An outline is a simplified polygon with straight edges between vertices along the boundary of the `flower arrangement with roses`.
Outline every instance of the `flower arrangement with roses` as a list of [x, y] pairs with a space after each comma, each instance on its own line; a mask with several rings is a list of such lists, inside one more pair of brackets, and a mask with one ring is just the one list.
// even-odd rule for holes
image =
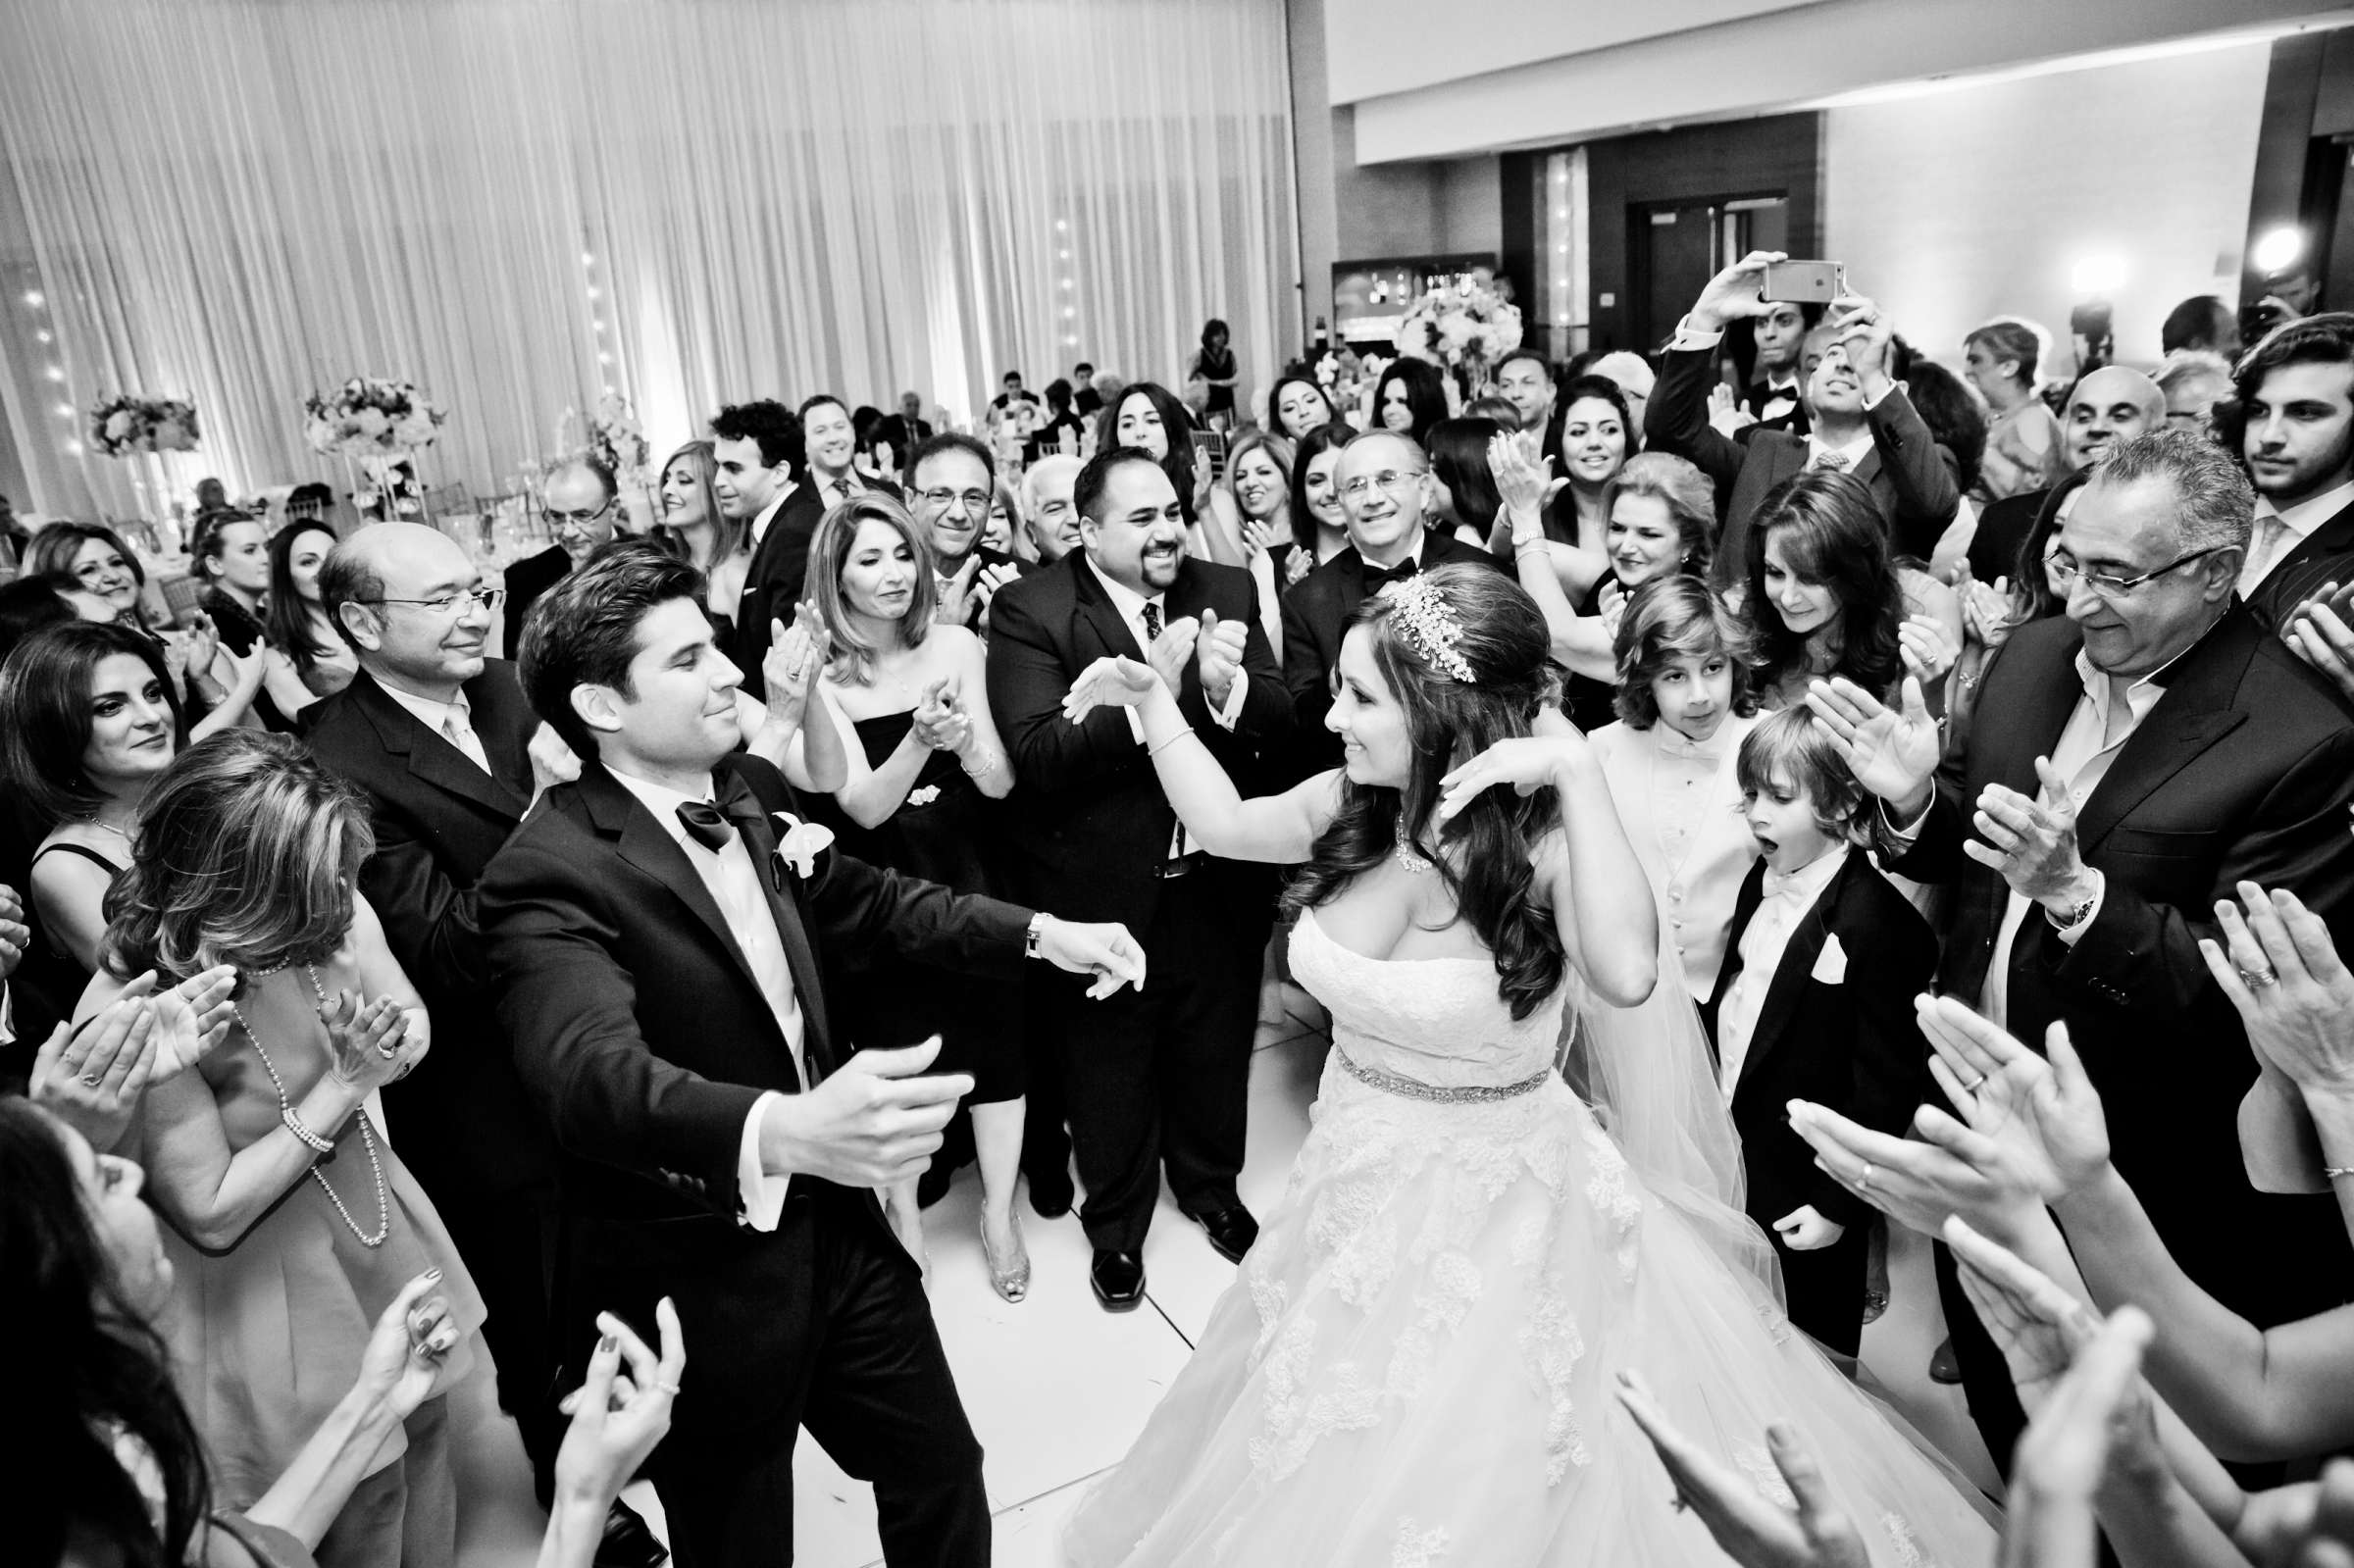
[[155, 398], [127, 394], [97, 403], [89, 410], [89, 437], [92, 447], [103, 456], [115, 457], [195, 449], [199, 436], [197, 414], [191, 403], [180, 399]]
[[1434, 285], [1408, 307], [1393, 341], [1400, 352], [1438, 364], [1478, 380], [1500, 358], [1517, 348], [1522, 340], [1522, 319], [1517, 307], [1508, 302], [1493, 286], [1465, 279], [1460, 285]]
[[306, 440], [315, 452], [359, 460], [386, 458], [433, 444], [447, 412], [425, 398], [410, 381], [376, 378], [352, 378], [332, 395], [313, 394], [306, 401]]

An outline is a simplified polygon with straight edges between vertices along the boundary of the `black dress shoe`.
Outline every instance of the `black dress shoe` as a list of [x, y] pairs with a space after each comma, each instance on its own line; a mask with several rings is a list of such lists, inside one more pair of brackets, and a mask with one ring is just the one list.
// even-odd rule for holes
[[610, 1507], [594, 1559], [595, 1568], [659, 1568], [671, 1555], [653, 1535], [644, 1520], [626, 1504], [616, 1499]]
[[1042, 1176], [1034, 1172], [1029, 1177], [1029, 1200], [1035, 1212], [1043, 1219], [1057, 1219], [1071, 1211], [1075, 1197], [1074, 1185], [1066, 1169]]
[[1228, 1262], [1239, 1264], [1258, 1236], [1258, 1227], [1253, 1216], [1238, 1203], [1234, 1207], [1208, 1211], [1188, 1216], [1201, 1226], [1214, 1250]]
[[1132, 1310], [1144, 1299], [1145, 1272], [1140, 1253], [1099, 1249], [1094, 1254], [1091, 1270], [1091, 1283], [1094, 1292], [1106, 1311], [1120, 1312]]

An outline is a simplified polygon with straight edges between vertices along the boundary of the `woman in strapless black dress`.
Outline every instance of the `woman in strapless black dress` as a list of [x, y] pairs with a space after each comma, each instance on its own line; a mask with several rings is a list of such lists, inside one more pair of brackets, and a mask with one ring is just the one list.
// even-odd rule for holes
[[[934, 625], [937, 591], [929, 542], [902, 505], [891, 497], [868, 492], [829, 511], [812, 540], [806, 589], [821, 610], [835, 652], [820, 687], [829, 715], [848, 730], [849, 779], [834, 795], [832, 823], [849, 854], [967, 893], [997, 894], [1001, 886], [994, 853], [1000, 835], [991, 805], [1013, 787], [1013, 772], [989, 709], [981, 639], [960, 625]], [[1014, 1211], [1026, 1093], [1021, 986], [1016, 981], [983, 982], [885, 955], [849, 988], [848, 1027], [856, 1045], [891, 1049], [942, 1036], [936, 1070], [971, 1072], [977, 1083], [967, 1098], [982, 1184], [982, 1238], [994, 1288], [1010, 1302], [1026, 1293], [1030, 1266]], [[923, 1253], [915, 1182], [885, 1193], [894, 1226], [919, 1260]]]

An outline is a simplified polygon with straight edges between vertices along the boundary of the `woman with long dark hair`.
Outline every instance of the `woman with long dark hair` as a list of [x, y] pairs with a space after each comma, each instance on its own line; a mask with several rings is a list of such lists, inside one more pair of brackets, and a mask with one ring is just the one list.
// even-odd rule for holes
[[1450, 414], [1443, 373], [1430, 362], [1404, 354], [1383, 369], [1375, 384], [1371, 410], [1371, 427], [1408, 435], [1418, 443], [1425, 443], [1430, 430]]
[[35, 535], [23, 563], [23, 577], [45, 577], [62, 585], [72, 584], [76, 611], [84, 620], [119, 623], [154, 643], [165, 663], [175, 690], [185, 706], [225, 716], [223, 722], [243, 722], [266, 677], [263, 662], [225, 654], [212, 621], [200, 608], [191, 617], [185, 631], [176, 632], [157, 623], [161, 604], [151, 604], [147, 578], [137, 556], [113, 530], [101, 526], [60, 522], [47, 525]]
[[1188, 381], [1201, 383], [1204, 390], [1202, 405], [1203, 423], [1216, 429], [1232, 425], [1241, 371], [1230, 345], [1229, 324], [1214, 317], [1205, 322], [1196, 353], [1189, 368]]
[[1490, 445], [1505, 429], [1490, 418], [1464, 417], [1442, 420], [1431, 428], [1424, 445], [1436, 490], [1431, 516], [1440, 525], [1452, 528], [1459, 539], [1480, 549], [1490, 549], [1504, 502], [1489, 458]]
[[730, 517], [720, 505], [713, 484], [716, 468], [713, 442], [698, 439], [685, 443], [665, 460], [657, 488], [657, 523], [652, 532], [656, 540], [705, 575], [706, 609], [723, 631], [731, 631], [751, 560], [750, 523], [747, 518]]
[[1340, 415], [1323, 386], [1310, 376], [1296, 370], [1279, 377], [1269, 392], [1265, 424], [1266, 429], [1295, 442], [1305, 439], [1309, 431], [1319, 427], [1340, 422]]
[[1314, 428], [1297, 443], [1289, 478], [1294, 549], [1283, 559], [1281, 577], [1286, 590], [1310, 572], [1348, 547], [1347, 517], [1336, 478], [1340, 451], [1356, 432], [1345, 423], [1336, 422]]
[[[1205, 557], [1211, 554], [1198, 528], [1208, 507], [1213, 481], [1212, 468], [1206, 454], [1196, 455], [1193, 438], [1198, 426], [1182, 402], [1164, 387], [1152, 381], [1132, 382], [1106, 401], [1098, 419], [1096, 450], [1100, 453], [1118, 446], [1133, 446], [1150, 453], [1166, 473], [1183, 508], [1194, 549]], [[1239, 554], [1239, 541], [1229, 541], [1230, 555]]]
[[356, 655], [328, 619], [317, 586], [319, 569], [337, 541], [333, 531], [317, 522], [292, 522], [269, 542], [270, 587], [265, 618], [268, 643], [267, 691], [280, 714], [290, 719], [314, 702], [347, 686], [357, 672]]
[[[1295, 975], [1334, 1012], [1315, 1120], [1285, 1191], [1168, 1393], [1123, 1464], [1079, 1506], [1063, 1545], [1074, 1564], [1193, 1564], [1245, 1541], [1251, 1561], [1312, 1566], [1403, 1559], [1402, 1545], [1470, 1563], [1667, 1563], [1691, 1559], [1683, 1522], [1643, 1504], [1659, 1482], [1641, 1439], [1612, 1418], [1612, 1377], [1625, 1367], [1657, 1372], [1679, 1415], [1719, 1436], [1779, 1419], [1837, 1435], [1817, 1451], [1836, 1505], [1942, 1562], [1982, 1562], [1994, 1542], [1970, 1487], [1916, 1450], [1776, 1309], [1771, 1253], [1739, 1209], [1739, 1153], [1693, 1007], [1681, 985], [1659, 985], [1658, 915], [1591, 747], [1555, 712], [1545, 621], [1525, 592], [1485, 566], [1437, 567], [1361, 602], [1343, 640], [1328, 726], [1344, 739], [1346, 763], [1280, 795], [1243, 800], [1150, 667], [1121, 657], [1098, 661], [1073, 683], [1066, 714], [1116, 701], [1139, 712], [1146, 750], [1179, 818], [1212, 855], [1303, 866], [1286, 898], [1302, 911], [1291, 949]], [[1556, 1055], [1568, 1013], [1582, 1073], [1605, 1087], [1610, 1131], [1564, 1081]]]

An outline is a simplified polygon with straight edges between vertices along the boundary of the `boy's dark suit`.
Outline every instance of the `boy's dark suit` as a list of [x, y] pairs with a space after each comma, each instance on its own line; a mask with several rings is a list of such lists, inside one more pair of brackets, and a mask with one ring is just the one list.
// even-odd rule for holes
[[[1875, 1212], [1816, 1167], [1813, 1148], [1788, 1124], [1786, 1104], [1794, 1098], [1821, 1104], [1874, 1130], [1902, 1136], [1927, 1087], [1927, 1047], [1916, 1021], [1914, 998], [1927, 988], [1936, 963], [1936, 941], [1926, 922], [1856, 848], [1796, 926], [1762, 1003], [1731, 1099], [1731, 1114], [1742, 1142], [1749, 1215], [1767, 1233], [1782, 1266], [1790, 1320], [1828, 1347], [1852, 1358], [1859, 1350], [1868, 1233]], [[1760, 906], [1767, 866], [1762, 859], [1751, 866], [1738, 896], [1723, 968], [1703, 1016], [1714, 1044], [1730, 986], [1741, 971], [1740, 943]], [[1846, 1230], [1828, 1248], [1793, 1253], [1772, 1228], [1774, 1222], [1808, 1204]]]

